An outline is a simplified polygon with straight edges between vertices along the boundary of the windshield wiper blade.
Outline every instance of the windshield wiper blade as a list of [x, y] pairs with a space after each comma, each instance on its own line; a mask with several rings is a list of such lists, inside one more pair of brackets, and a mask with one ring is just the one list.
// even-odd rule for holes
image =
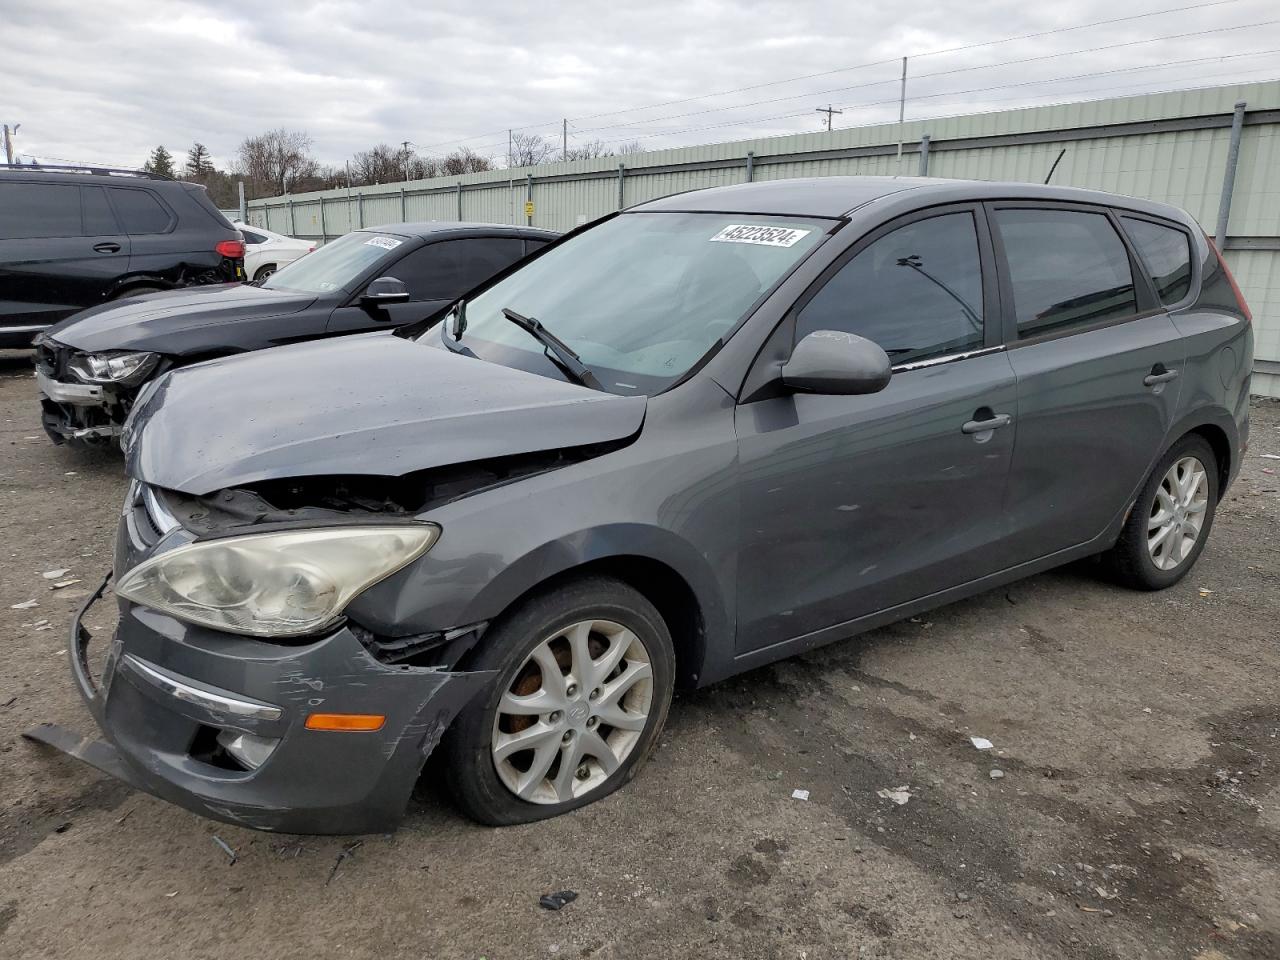
[[576, 353], [535, 318], [524, 316], [508, 308], [503, 308], [502, 313], [505, 318], [525, 331], [538, 340], [572, 379], [584, 386], [603, 391], [604, 387]]

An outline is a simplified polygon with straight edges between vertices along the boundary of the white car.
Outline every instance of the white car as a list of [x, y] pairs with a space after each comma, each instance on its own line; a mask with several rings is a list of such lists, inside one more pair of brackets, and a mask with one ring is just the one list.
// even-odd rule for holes
[[243, 234], [245, 245], [245, 276], [254, 281], [264, 280], [280, 268], [315, 250], [314, 244], [237, 221], [234, 225]]

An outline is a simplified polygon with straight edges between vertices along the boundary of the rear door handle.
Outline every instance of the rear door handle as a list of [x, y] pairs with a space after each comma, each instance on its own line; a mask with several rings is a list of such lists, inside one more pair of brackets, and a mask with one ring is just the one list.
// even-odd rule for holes
[[962, 425], [962, 432], [966, 434], [976, 434], [991, 431], [1008, 425], [1013, 421], [1010, 414], [995, 414], [985, 419], [968, 421]]
[[96, 252], [105, 254], [112, 253], [117, 253], [121, 248], [118, 243], [110, 242], [102, 242], [94, 245], [92, 249]]
[[1153, 369], [1153, 372], [1148, 375], [1144, 378], [1144, 385], [1149, 387], [1168, 382], [1178, 378], [1179, 371], [1160, 368], [1159, 370]]

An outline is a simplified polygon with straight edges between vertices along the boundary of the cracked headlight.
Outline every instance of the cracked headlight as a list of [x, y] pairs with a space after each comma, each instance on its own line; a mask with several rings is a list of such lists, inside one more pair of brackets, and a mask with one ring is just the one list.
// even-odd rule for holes
[[127, 573], [116, 587], [116, 593], [134, 602], [191, 622], [235, 633], [280, 637], [309, 634], [332, 624], [355, 596], [424, 554], [439, 537], [440, 527], [426, 523], [355, 527], [338, 527], [246, 535], [189, 544], [148, 559]]
[[159, 357], [156, 353], [146, 352], [111, 351], [102, 353], [77, 354], [69, 362], [70, 370], [84, 382], [102, 384], [136, 385], [156, 367]]

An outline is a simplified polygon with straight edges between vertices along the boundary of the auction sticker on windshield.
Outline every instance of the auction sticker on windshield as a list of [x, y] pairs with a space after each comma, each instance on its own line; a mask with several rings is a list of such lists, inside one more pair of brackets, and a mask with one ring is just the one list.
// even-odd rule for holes
[[807, 230], [759, 225], [728, 225], [712, 238], [711, 242], [729, 242], [784, 247], [790, 247], [812, 232]]
[[395, 248], [402, 244], [403, 240], [382, 236], [375, 236], [365, 241], [365, 245], [371, 245], [390, 250]]

